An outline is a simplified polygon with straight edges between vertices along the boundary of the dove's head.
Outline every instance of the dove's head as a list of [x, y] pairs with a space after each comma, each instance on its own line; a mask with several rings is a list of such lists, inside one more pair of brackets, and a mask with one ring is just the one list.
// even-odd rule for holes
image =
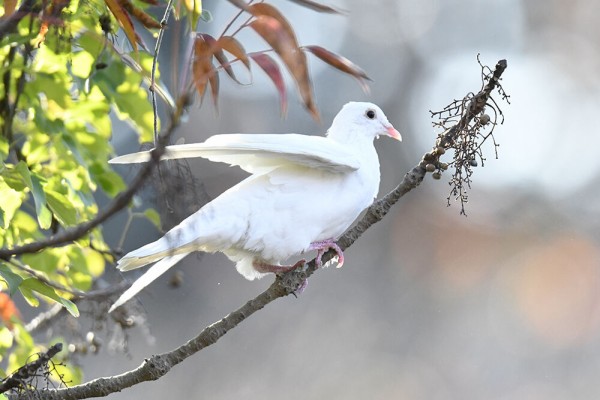
[[363, 139], [372, 140], [382, 135], [391, 137], [400, 141], [402, 140], [400, 133], [394, 128], [380, 108], [376, 104], [365, 102], [350, 102], [345, 105], [336, 116], [327, 134], [332, 139], [342, 142], [353, 141]]

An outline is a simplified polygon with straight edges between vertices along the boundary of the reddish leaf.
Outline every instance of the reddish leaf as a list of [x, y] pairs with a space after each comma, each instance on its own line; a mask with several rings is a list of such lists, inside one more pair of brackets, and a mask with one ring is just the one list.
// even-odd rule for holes
[[275, 51], [281, 58], [296, 82], [301, 96], [306, 107], [315, 119], [319, 120], [319, 115], [313, 100], [312, 87], [308, 71], [306, 55], [300, 50], [294, 33], [289, 23], [277, 9], [270, 5], [265, 3], [260, 3], [249, 6], [251, 12], [256, 18], [249, 24]]
[[272, 81], [279, 93], [280, 101], [281, 113], [283, 117], [287, 111], [287, 94], [285, 86], [284, 80], [279, 67], [275, 61], [269, 56], [265, 54], [260, 53], [256, 54], [248, 54], [263, 70]]
[[150, 29], [152, 28], [159, 29], [163, 26], [151, 16], [145, 12], [140, 8], [136, 6], [129, 0], [118, 0], [119, 5], [135, 18], [145, 27]]
[[205, 41], [208, 46], [209, 59], [211, 71], [208, 74], [208, 83], [210, 87], [214, 105], [216, 109], [217, 107], [219, 84], [220, 83], [219, 79], [218, 72], [212, 63], [210, 55], [214, 56], [228, 73], [228, 75], [230, 71], [234, 80], [233, 71], [229, 63], [222, 50], [215, 39], [211, 35], [205, 34], [199, 34], [198, 36]]
[[269, 4], [265, 3], [260, 3], [249, 6], [249, 12], [256, 17], [264, 16], [273, 18], [278, 21], [281, 27], [293, 43], [297, 49], [298, 48], [298, 44], [295, 33], [291, 25], [279, 10], [278, 10], [273, 6]]
[[232, 79], [241, 85], [241, 82], [237, 79], [229, 61], [225, 55], [219, 41], [215, 40], [212, 36], [203, 33], [198, 35], [204, 39], [210, 46], [210, 50], [221, 66]]
[[203, 36], [198, 36], [194, 42], [194, 57], [192, 65], [192, 71], [194, 83], [197, 91], [201, 98], [204, 94], [209, 78], [211, 74], [214, 74], [212, 60], [213, 55], [212, 50], [212, 46], [207, 42]]
[[234, 56], [238, 59], [245, 65], [248, 70], [250, 70], [250, 62], [243, 46], [234, 38], [230, 36], [223, 36], [217, 40], [219, 47], [228, 52]]
[[12, 323], [13, 317], [20, 318], [19, 312], [16, 306], [8, 294], [0, 292], [0, 318], [5, 325], [9, 328], [12, 328]]
[[201, 37], [209, 46], [211, 53], [214, 53], [216, 48], [218, 47], [216, 39], [210, 35], [205, 33], [201, 33], [197, 34], [197, 37]]
[[136, 32], [135, 31], [131, 20], [128, 14], [123, 7], [119, 4], [118, 0], [104, 0], [111, 12], [115, 17], [124, 31], [135, 52], [137, 52]]
[[293, 1], [293, 2], [303, 6], [319, 12], [328, 13], [339, 13], [339, 11], [329, 6], [310, 0], [290, 0]]
[[215, 51], [219, 50], [215, 40], [212, 36], [205, 34], [199, 34], [194, 41], [194, 60], [192, 65], [193, 77], [199, 96], [203, 98], [208, 83], [210, 85], [213, 101], [216, 108], [218, 99], [219, 81], [218, 73], [212, 62], [213, 55], [215, 55]]
[[363, 70], [355, 64], [343, 56], [336, 54], [320, 46], [311, 45], [302, 47], [309, 51], [323, 61], [337, 69], [354, 77], [358, 80], [364, 92], [368, 92], [368, 86], [364, 80], [371, 80]]

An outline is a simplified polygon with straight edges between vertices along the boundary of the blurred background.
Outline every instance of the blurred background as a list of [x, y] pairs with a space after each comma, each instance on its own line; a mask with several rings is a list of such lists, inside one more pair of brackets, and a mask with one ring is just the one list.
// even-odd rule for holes
[[[460, 216], [460, 203], [447, 204], [449, 173], [436, 182], [430, 178], [402, 199], [384, 219], [347, 250], [344, 268], [318, 271], [302, 295], [278, 300], [240, 325], [214, 345], [185, 361], [157, 382], [140, 384], [110, 398], [119, 399], [338, 399], [591, 399], [600, 397], [600, 249], [598, 125], [595, 119], [600, 107], [600, 3], [592, 0], [459, 0], [385, 1], [331, 0], [326, 3], [344, 11], [342, 15], [319, 14], [288, 1], [274, 0], [296, 30], [300, 44], [319, 44], [361, 65], [372, 79], [370, 95], [364, 94], [353, 79], [308, 56], [322, 123], [314, 122], [303, 108], [292, 83], [288, 82], [290, 104], [287, 118], [281, 119], [276, 90], [255, 65], [253, 85], [240, 87], [223, 76], [218, 114], [207, 97], [202, 107], [196, 105], [176, 137], [197, 143], [216, 133], [255, 132], [322, 134], [343, 104], [354, 99], [377, 102], [404, 137], [403, 143], [378, 140], [382, 176], [381, 195], [392, 189], [433, 144], [437, 133], [431, 126], [430, 112], [481, 88], [480, 71], [476, 56], [492, 68], [500, 58], [509, 61], [502, 82], [512, 104], [499, 103], [506, 119], [496, 130], [499, 160], [488, 145], [486, 166], [476, 168], [465, 216]], [[86, 380], [127, 371], [139, 365], [147, 356], [173, 349], [261, 292], [273, 279], [247, 282], [222, 254], [191, 255], [176, 268], [183, 276], [176, 290], [169, 285], [174, 270], [139, 295], [136, 305], [147, 314], [147, 327], [128, 332], [128, 353], [114, 351], [83, 359]], [[246, 176], [241, 170], [196, 159], [185, 164], [190, 180], [179, 189], [156, 195], [148, 187], [141, 199], [154, 202], [167, 221], [167, 197], [176, 221]], [[203, 1], [215, 20], [200, 27], [217, 36], [237, 11], [227, 1]], [[134, 225], [123, 246], [129, 251], [160, 236], [147, 222]], [[134, 131], [114, 134], [119, 154], [137, 150]], [[162, 68], [178, 68], [169, 49], [185, 39], [172, 34], [162, 53]], [[249, 51], [264, 49], [267, 44], [250, 32], [239, 37]], [[106, 226], [107, 237], [119, 238], [124, 222], [116, 218]], [[134, 169], [122, 168], [124, 176], [133, 176]]]

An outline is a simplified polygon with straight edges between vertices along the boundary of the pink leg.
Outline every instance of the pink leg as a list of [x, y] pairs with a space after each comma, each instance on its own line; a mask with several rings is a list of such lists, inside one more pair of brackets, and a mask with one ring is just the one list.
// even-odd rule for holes
[[[293, 265], [289, 266], [274, 265], [266, 263], [261, 261], [255, 260], [253, 262], [253, 266], [258, 272], [265, 273], [284, 273], [294, 269], [302, 267], [305, 265], [306, 261], [304, 258]], [[306, 279], [300, 284], [300, 287], [295, 291], [300, 295], [306, 288], [308, 283]]]
[[342, 250], [333, 239], [326, 239], [328, 240], [319, 241], [311, 243], [308, 250], [317, 250], [316, 263], [317, 267], [321, 267], [322, 263], [321, 258], [329, 249], [333, 249], [337, 253], [338, 261], [337, 268], [341, 268], [344, 263], [344, 255]]
[[293, 265], [289, 266], [268, 264], [268, 263], [257, 260], [254, 260], [252, 265], [258, 272], [265, 273], [284, 273], [289, 271], [303, 266], [307, 261], [303, 259]]

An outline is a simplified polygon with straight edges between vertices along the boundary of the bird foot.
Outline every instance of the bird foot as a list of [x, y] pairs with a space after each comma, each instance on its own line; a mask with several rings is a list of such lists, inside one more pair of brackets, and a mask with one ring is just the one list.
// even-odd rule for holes
[[[301, 259], [301, 260], [290, 266], [274, 265], [259, 261], [255, 260], [253, 263], [253, 267], [259, 272], [264, 273], [274, 273], [279, 275], [299, 268], [303, 268], [306, 264], [306, 259]], [[292, 293], [296, 297], [296, 293], [301, 294], [305, 290], [308, 285], [307, 279], [303, 279], [300, 284]]]
[[342, 250], [333, 239], [326, 239], [328, 240], [319, 241], [311, 243], [308, 250], [317, 250], [316, 265], [319, 269], [323, 264], [321, 258], [328, 250], [332, 249], [336, 252], [338, 260], [336, 268], [341, 268], [344, 263], [344, 255]]

